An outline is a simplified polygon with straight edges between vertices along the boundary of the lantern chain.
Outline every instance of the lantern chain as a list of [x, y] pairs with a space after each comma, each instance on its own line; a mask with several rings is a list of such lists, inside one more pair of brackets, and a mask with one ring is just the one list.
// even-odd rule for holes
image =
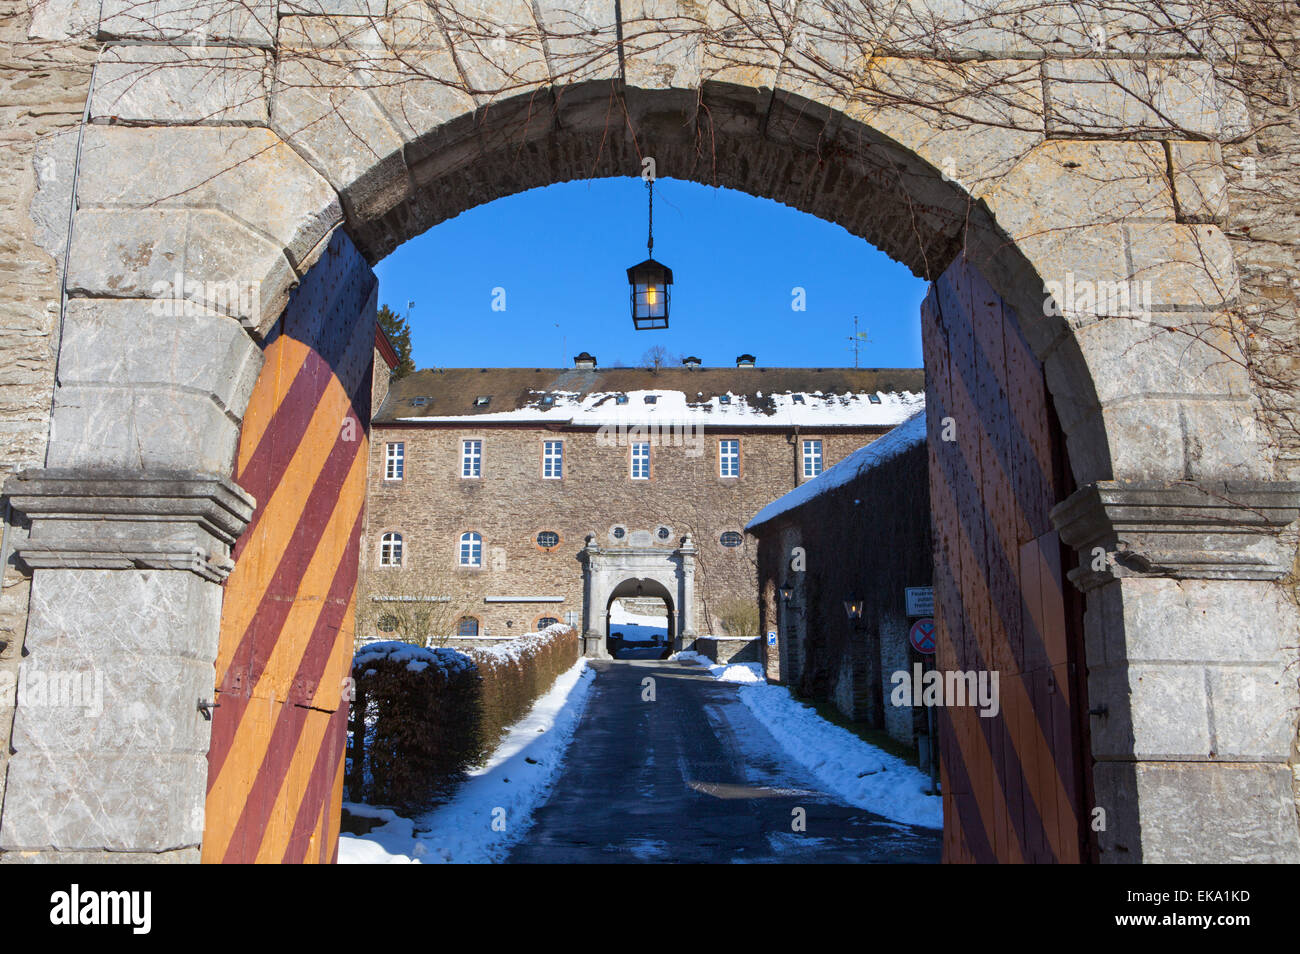
[[647, 180], [648, 196], [648, 246], [649, 258], [653, 258], [653, 186], [654, 182], [652, 178]]

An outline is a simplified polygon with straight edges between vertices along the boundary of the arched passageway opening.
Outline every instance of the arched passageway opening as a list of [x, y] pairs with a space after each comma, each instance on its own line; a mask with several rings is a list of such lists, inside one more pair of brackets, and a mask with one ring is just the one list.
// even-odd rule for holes
[[664, 658], [671, 653], [675, 635], [674, 603], [672, 595], [664, 585], [653, 579], [630, 578], [615, 586], [609, 597], [606, 610], [607, 644], [609, 653], [616, 659], [639, 659]]

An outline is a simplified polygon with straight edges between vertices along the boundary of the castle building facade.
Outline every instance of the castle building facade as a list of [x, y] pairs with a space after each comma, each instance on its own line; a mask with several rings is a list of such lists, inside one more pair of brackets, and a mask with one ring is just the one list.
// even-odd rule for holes
[[694, 358], [677, 367], [603, 369], [584, 351], [570, 369], [472, 368], [421, 370], [393, 382], [374, 415], [358, 607], [358, 636], [475, 639], [516, 636], [561, 621], [581, 630], [590, 655], [605, 655], [610, 607], [616, 599], [661, 600], [675, 648], [687, 648], [701, 635], [757, 636], [756, 552], [744, 526], [765, 504], [807, 481], [922, 408], [924, 380], [921, 369], [809, 369], [760, 367], [746, 354], [732, 367], [704, 367]]

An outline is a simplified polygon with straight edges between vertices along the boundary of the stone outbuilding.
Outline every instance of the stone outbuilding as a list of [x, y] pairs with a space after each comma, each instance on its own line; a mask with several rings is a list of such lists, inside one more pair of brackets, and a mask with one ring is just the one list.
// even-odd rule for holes
[[918, 736], [928, 734], [924, 710], [890, 705], [891, 674], [926, 660], [909, 647], [904, 588], [930, 586], [933, 575], [925, 416], [923, 409], [876, 441], [853, 452], [817, 479], [788, 493], [763, 508], [745, 529], [756, 538], [765, 667], [769, 681], [790, 685], [803, 698], [830, 701], [847, 717], [881, 729], [904, 745], [917, 746]]

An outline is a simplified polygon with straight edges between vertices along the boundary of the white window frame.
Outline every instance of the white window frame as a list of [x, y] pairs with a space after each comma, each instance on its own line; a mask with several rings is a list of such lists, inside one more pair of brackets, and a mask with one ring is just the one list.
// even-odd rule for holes
[[[630, 478], [634, 480], [649, 480], [651, 475], [651, 442], [633, 442], [631, 446], [630, 465]], [[644, 462], [644, 473], [638, 474], [638, 466], [640, 462]], [[643, 448], [645, 453], [640, 453]]]
[[824, 472], [824, 457], [823, 444], [820, 439], [804, 439], [802, 461], [803, 459], [802, 473], [805, 478], [814, 478]]
[[[543, 440], [543, 460], [542, 475], [543, 479], [552, 479], [557, 480], [563, 478], [564, 456], [564, 442], [560, 440]], [[554, 469], [553, 473], [547, 472]]]
[[379, 563], [381, 567], [401, 567], [404, 556], [404, 541], [401, 534], [395, 530], [381, 534], [380, 544]]
[[[719, 439], [719, 476], [725, 478], [740, 478], [740, 461], [741, 447], [739, 439]], [[735, 451], [728, 451], [729, 445]]]
[[394, 481], [402, 481], [404, 477], [404, 441], [386, 443], [385, 462], [385, 480]]
[[469, 568], [482, 568], [483, 542], [482, 535], [474, 531], [466, 531], [460, 535], [457, 552], [457, 560], [458, 566]]
[[461, 470], [461, 479], [480, 479], [482, 474], [482, 463], [483, 439], [462, 439]]

